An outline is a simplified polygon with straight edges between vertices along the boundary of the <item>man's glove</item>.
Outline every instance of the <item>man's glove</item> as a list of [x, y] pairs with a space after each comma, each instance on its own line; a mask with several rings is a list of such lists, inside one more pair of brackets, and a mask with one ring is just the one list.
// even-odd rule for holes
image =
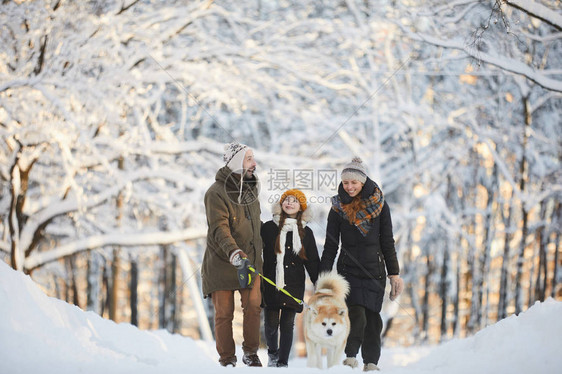
[[403, 289], [403, 281], [400, 277], [399, 275], [391, 275], [390, 277], [389, 275], [391, 288], [390, 295], [390, 300], [393, 301], [402, 293]]
[[249, 269], [250, 263], [246, 254], [242, 250], [238, 249], [233, 252], [230, 257], [230, 261], [232, 265], [234, 265], [237, 269], [237, 275], [239, 282], [241, 288], [246, 288], [250, 285], [251, 281], [251, 274]]
[[240, 249], [237, 249], [232, 252], [229, 259], [230, 263], [238, 269], [239, 269], [244, 266], [244, 262], [243, 259], [247, 259], [247, 255]]

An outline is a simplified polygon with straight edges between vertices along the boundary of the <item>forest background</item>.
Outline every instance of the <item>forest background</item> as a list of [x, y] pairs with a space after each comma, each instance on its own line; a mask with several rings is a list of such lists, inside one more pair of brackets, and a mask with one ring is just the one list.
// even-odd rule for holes
[[340, 168], [354, 156], [361, 156], [391, 207], [396, 243], [407, 290], [397, 302], [385, 302], [385, 345], [431, 343], [466, 336], [550, 296], [562, 301], [560, 245], [562, 178], [562, 15], [560, 1], [264, 1], [3, 1], [0, 5], [0, 257], [14, 268], [32, 275], [50, 294], [119, 322], [129, 322], [144, 329], [162, 328], [199, 339], [212, 340], [212, 307], [200, 292], [200, 265], [205, 246], [206, 222], [202, 198], [222, 163], [223, 144], [235, 140], [254, 147], [261, 181], [262, 222], [271, 219], [270, 206], [286, 188], [301, 188], [316, 216], [310, 224], [322, 252], [330, 196], [335, 195]]

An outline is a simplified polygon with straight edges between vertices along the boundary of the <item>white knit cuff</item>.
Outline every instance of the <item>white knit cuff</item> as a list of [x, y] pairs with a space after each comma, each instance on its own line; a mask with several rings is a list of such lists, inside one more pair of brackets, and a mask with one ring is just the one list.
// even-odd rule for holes
[[238, 253], [242, 252], [242, 250], [241, 249], [237, 249], [235, 250], [234, 250], [231, 254], [229, 258], [229, 262], [232, 263], [233, 259]]

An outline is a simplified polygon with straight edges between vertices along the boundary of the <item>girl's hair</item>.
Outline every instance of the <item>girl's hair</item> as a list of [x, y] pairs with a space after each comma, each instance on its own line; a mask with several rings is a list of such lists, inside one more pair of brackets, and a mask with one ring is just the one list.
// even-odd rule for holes
[[[302, 245], [299, 253], [299, 257], [303, 260], [307, 260], [306, 254], [304, 246], [304, 242], [305, 230], [302, 224], [302, 218], [303, 212], [299, 211], [296, 217], [298, 230], [298, 234], [300, 238]], [[284, 225], [285, 221], [287, 217], [287, 215], [281, 208], [281, 212], [279, 222], [279, 232], [276, 239], [275, 244], [275, 253], [277, 254], [281, 253], [280, 244], [280, 240], [281, 230]], [[295, 235], [294, 231], [292, 235]]]
[[351, 225], [354, 225], [356, 216], [359, 211], [365, 208], [365, 202], [361, 198], [359, 193], [358, 195], [354, 197], [352, 201], [348, 204], [342, 204], [342, 209], [346, 215]]

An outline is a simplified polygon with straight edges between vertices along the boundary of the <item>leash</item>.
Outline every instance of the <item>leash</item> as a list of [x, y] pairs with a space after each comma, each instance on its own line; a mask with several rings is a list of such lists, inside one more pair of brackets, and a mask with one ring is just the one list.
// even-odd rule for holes
[[292, 299], [300, 305], [304, 307], [309, 308], [309, 307], [304, 301], [297, 298], [291, 295], [288, 291], [283, 288], [278, 287], [273, 281], [266, 277], [254, 268], [252, 265], [248, 264], [247, 268], [251, 271], [256, 274], [269, 283], [281, 292], [283, 293]]

